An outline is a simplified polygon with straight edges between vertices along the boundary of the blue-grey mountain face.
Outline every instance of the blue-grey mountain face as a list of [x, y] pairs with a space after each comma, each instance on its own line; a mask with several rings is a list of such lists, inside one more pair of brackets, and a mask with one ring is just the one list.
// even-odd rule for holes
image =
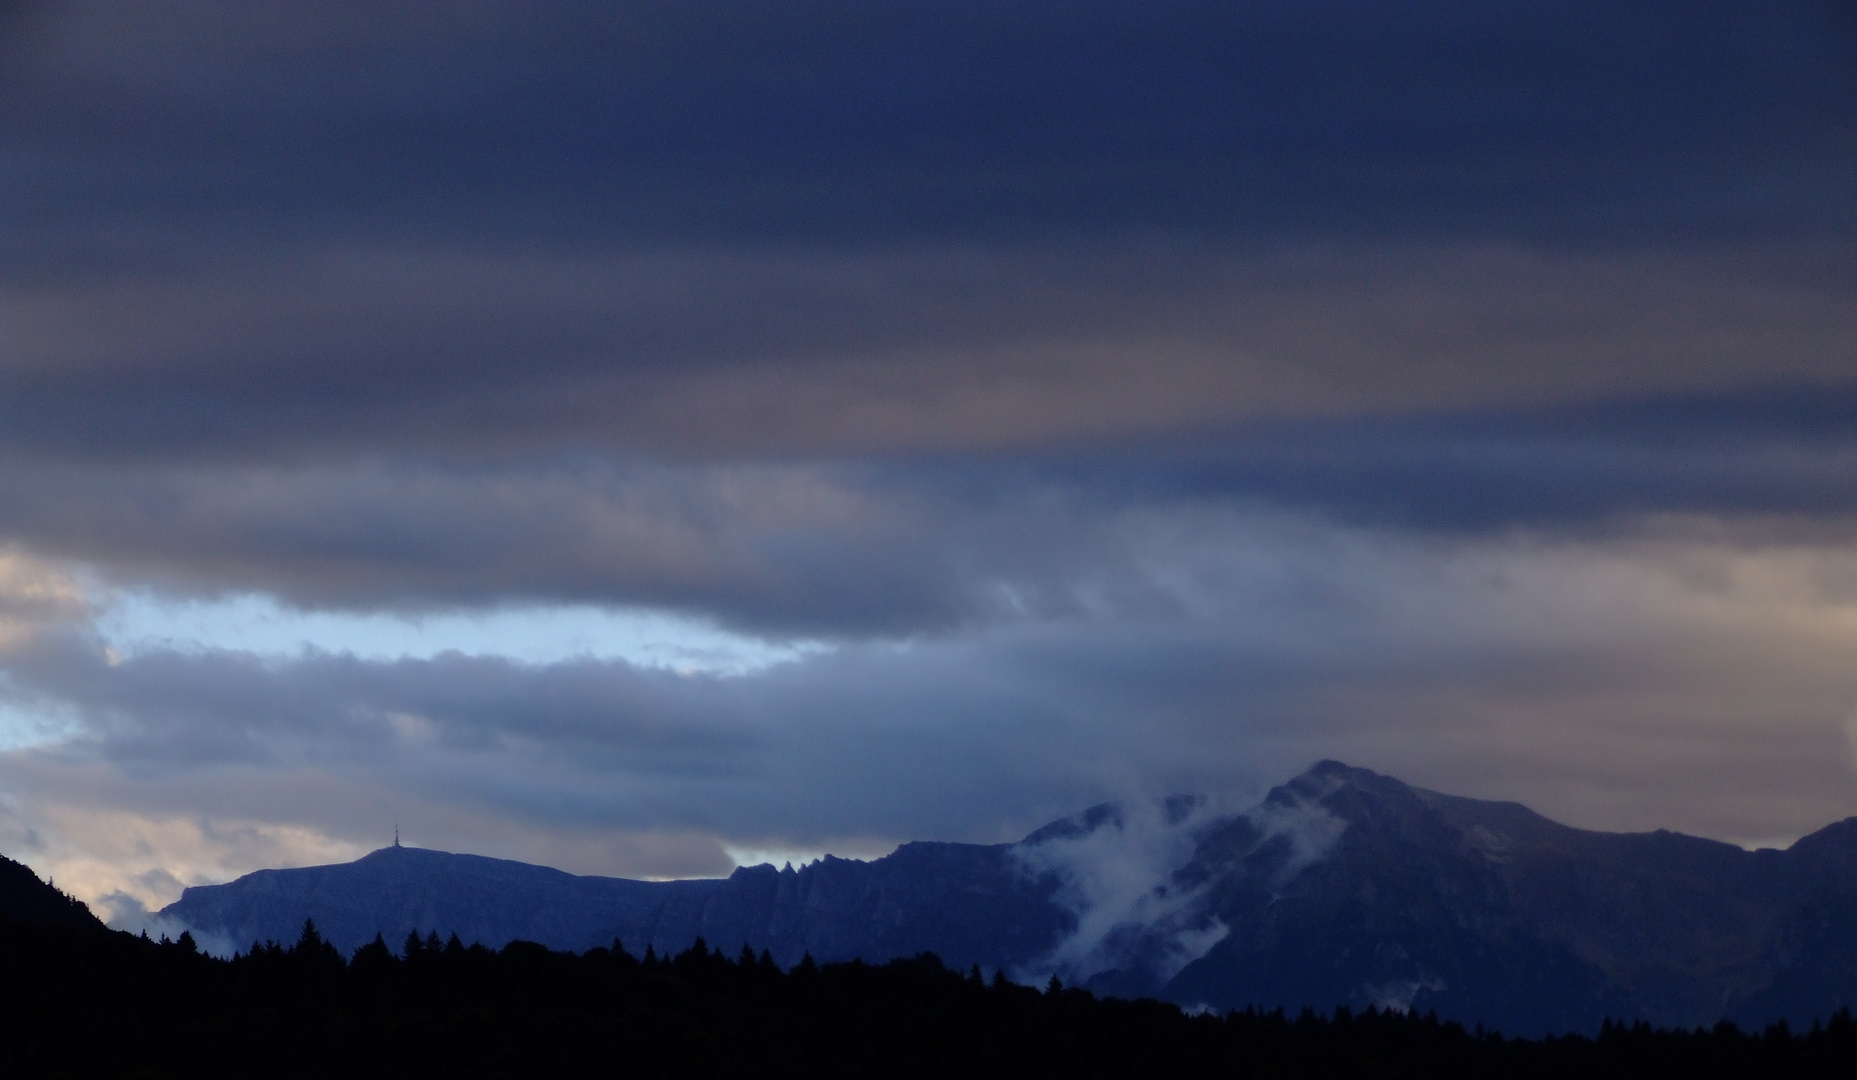
[[186, 889], [180, 900], [162, 911], [198, 931], [241, 948], [255, 941], [294, 941], [306, 918], [313, 917], [323, 936], [347, 952], [385, 932], [397, 946], [408, 932], [437, 930], [497, 946], [519, 938], [576, 950], [609, 943], [616, 933], [661, 923], [668, 938], [694, 936], [678, 919], [697, 913], [721, 881], [652, 882], [581, 876], [517, 862], [396, 846], [379, 850], [349, 864], [254, 872], [226, 885]]
[[973, 963], [1039, 982], [1051, 973], [1107, 993], [1159, 996], [1192, 1006], [1411, 1007], [1516, 1033], [1592, 1029], [1606, 1016], [1690, 1026], [1722, 1019], [1807, 1021], [1857, 999], [1857, 818], [1823, 829], [1785, 851], [1755, 851], [1671, 833], [1607, 834], [1560, 826], [1516, 804], [1464, 799], [1421, 790], [1368, 771], [1324, 761], [1241, 814], [1184, 796], [1153, 806], [1099, 806], [1006, 845], [913, 843], [872, 862], [827, 858], [800, 869], [742, 868], [726, 879], [655, 883], [573, 875], [509, 861], [388, 847], [348, 865], [258, 872], [226, 885], [192, 888], [164, 913], [222, 941], [292, 940], [308, 916], [340, 947], [433, 930], [495, 945], [519, 938], [575, 950], [622, 939], [633, 951], [682, 949], [700, 935], [716, 946], [768, 948], [779, 961], [887, 958], [931, 950], [961, 968]]
[[403, 847], [384, 848], [348, 864], [255, 872], [225, 885], [190, 888], [162, 913], [235, 948], [254, 942], [295, 940], [306, 918], [313, 918], [324, 938], [349, 951], [383, 933], [396, 944], [409, 932], [437, 932], [498, 946], [518, 938], [576, 951], [621, 940], [630, 949], [682, 950], [700, 935], [713, 943], [768, 948], [786, 965], [809, 953], [821, 961], [902, 956], [931, 950], [960, 963], [1009, 968], [1050, 948], [1075, 922], [1051, 900], [1057, 881], [1022, 872], [1012, 847], [912, 842], [873, 862], [825, 857], [797, 871], [765, 865], [740, 869], [727, 879], [651, 882], [577, 875], [516, 862]]

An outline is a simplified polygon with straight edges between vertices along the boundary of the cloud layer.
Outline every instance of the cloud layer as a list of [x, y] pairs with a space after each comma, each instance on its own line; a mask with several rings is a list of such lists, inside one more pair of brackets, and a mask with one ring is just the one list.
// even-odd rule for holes
[[[1249, 793], [1331, 755], [1443, 790], [1520, 799], [1575, 823], [1780, 841], [1852, 811], [1852, 557], [1857, 554], [1857, 22], [1838, 5], [1403, 4], [799, 4], [5, 5], [0, 20], [0, 846], [97, 898], [158, 905], [185, 883], [367, 850], [399, 819], [418, 841], [607, 873], [722, 873], [733, 849], [876, 851], [901, 838], [1005, 839], [1099, 799], [1192, 790]], [[244, 606], [351, 628], [385, 618], [435, 635], [398, 656], [329, 631], [310, 650], [217, 640], [211, 647], [118, 647], [109, 613], [131, 596], [152, 611]], [[698, 628], [788, 662], [678, 671], [612, 648], [540, 656], [510, 614], [576, 611]], [[438, 626], [504, 626], [450, 652]]]

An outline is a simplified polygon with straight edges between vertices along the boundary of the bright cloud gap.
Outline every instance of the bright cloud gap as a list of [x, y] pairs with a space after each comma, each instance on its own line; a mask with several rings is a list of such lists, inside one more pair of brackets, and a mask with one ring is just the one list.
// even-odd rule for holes
[[116, 657], [125, 659], [156, 652], [236, 651], [264, 655], [292, 656], [308, 651], [350, 654], [368, 660], [424, 659], [448, 653], [499, 657], [526, 664], [543, 665], [580, 660], [618, 661], [687, 674], [734, 676], [749, 674], [823, 650], [824, 646], [812, 641], [775, 641], [728, 632], [700, 619], [649, 609], [614, 609], [587, 605], [515, 606], [484, 610], [407, 615], [382, 612], [311, 611], [289, 607], [258, 593], [211, 599], [178, 599], [144, 591], [121, 591], [112, 596], [97, 614], [95, 625]]

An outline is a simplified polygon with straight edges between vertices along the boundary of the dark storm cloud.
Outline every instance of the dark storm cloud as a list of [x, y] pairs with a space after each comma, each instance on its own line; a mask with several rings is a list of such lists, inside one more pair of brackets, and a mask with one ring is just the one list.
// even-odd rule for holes
[[286, 266], [236, 266], [203, 277], [11, 293], [0, 372], [0, 447], [23, 459], [348, 455], [361, 451], [488, 453], [559, 444], [706, 456], [1014, 448], [1256, 416], [1484, 405], [1847, 377], [1857, 357], [1857, 305], [1846, 247], [1685, 255], [1600, 255], [1431, 247], [1321, 247], [1235, 254], [1185, 239], [1055, 249], [907, 251], [887, 254], [660, 252], [563, 261], [390, 251], [316, 252]]
[[1624, 397], [1541, 408], [1367, 416], [1332, 421], [1270, 422], [1222, 428], [1097, 454], [1078, 453], [1052, 468], [1051, 478], [1083, 488], [1134, 492], [1155, 500], [1234, 501], [1296, 509], [1341, 521], [1454, 532], [1524, 528], [1556, 533], [1616, 530], [1648, 516], [1702, 515], [1765, 521], [1770, 531], [1847, 532], [1857, 520], [1857, 384], [1759, 387], [1726, 393]]
[[1398, 5], [826, 5], [341, 7], [28, 5], [12, 25], [4, 100], [6, 358], [0, 369], [8, 445], [30, 455], [269, 454], [406, 445], [497, 448], [543, 440], [714, 454], [1011, 445], [1281, 411], [1444, 405], [1832, 376], [1852, 364], [1853, 28], [1842, 6]]
[[[0, 752], [0, 832], [160, 870], [138, 843], [207, 875], [339, 855], [404, 799], [457, 846], [555, 861], [573, 836], [617, 838], [575, 868], [667, 873], [720, 868], [722, 839], [821, 842], [836, 836], [999, 838], [1110, 793], [1269, 783], [1324, 755], [1348, 758], [1442, 788], [1531, 801], [1580, 823], [1780, 837], [1848, 811], [1850, 570], [1857, 459], [1857, 21], [1847, 3], [1419, 3], [15, 4], [0, 10], [0, 718], [38, 748]], [[675, 609], [776, 638], [823, 638], [832, 650], [740, 678], [683, 677], [617, 664], [104, 651], [109, 586], [198, 597], [266, 593], [297, 607], [406, 612], [558, 604]], [[97, 896], [140, 879], [91, 875]]]
[[1338, 420], [1267, 421], [1025, 454], [1010, 462], [976, 454], [754, 463], [617, 462], [596, 456], [507, 457], [497, 461], [346, 460], [322, 465], [71, 465], [0, 472], [0, 495], [14, 539], [31, 549], [102, 568], [117, 585], [152, 584], [178, 593], [267, 592], [304, 607], [418, 610], [528, 603], [646, 605], [706, 615], [755, 633], [846, 638], [940, 632], [1032, 612], [1054, 617], [1083, 610], [1082, 594], [1154, 595], [1144, 570], [1183, 557], [1179, 539], [1206, 525], [1273, 515], [1411, 532], [1448, 541], [1520, 531], [1545, 538], [1626, 539], [1675, 528], [1732, 529], [1763, 543], [1828, 542], [1857, 535], [1857, 395], [1848, 387], [1793, 388], [1700, 395], [1670, 395], [1541, 408], [1381, 415]]
[[1835, 139], [1851, 125], [1852, 19], [1843, 5], [1368, 3], [1129, 6], [1123, 4], [829, 3], [780, 4], [322, 5], [34, 5], [14, 24], [8, 117], [18, 186], [42, 215], [173, 214], [191, 227], [406, 228], [502, 235], [847, 238], [1168, 227], [1378, 231], [1389, 223], [1536, 233], [1648, 222], [1685, 231], [1735, 221], [1847, 221], [1848, 207], [1810, 205], [1813, 181], [1843, 180]]

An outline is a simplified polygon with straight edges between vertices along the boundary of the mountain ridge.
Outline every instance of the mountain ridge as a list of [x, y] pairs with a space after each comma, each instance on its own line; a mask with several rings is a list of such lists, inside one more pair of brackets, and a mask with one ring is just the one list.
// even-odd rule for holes
[[742, 867], [726, 878], [657, 882], [578, 876], [499, 859], [386, 847], [350, 864], [258, 872], [224, 885], [192, 887], [161, 913], [241, 948], [255, 939], [289, 940], [308, 916], [345, 950], [374, 937], [435, 930], [496, 945], [518, 938], [579, 950], [621, 939], [630, 949], [679, 950], [700, 936], [715, 944], [767, 949], [780, 964], [936, 953], [958, 968], [975, 964], [1032, 982], [1053, 975], [1100, 992], [1220, 1009], [1248, 1006], [1417, 1008], [1515, 1033], [1592, 1029], [1609, 1017], [1688, 1027], [1728, 1018], [1761, 1024], [1782, 1017], [1805, 1024], [1857, 999], [1857, 817], [1829, 825], [1783, 850], [1754, 850], [1673, 832], [1609, 833], [1561, 825], [1521, 805], [1437, 793], [1336, 761], [1321, 761], [1237, 814], [1185, 795], [1152, 804], [1100, 804], [1035, 830], [1016, 843], [983, 845], [918, 840], [871, 861], [826, 857], [800, 868]]

